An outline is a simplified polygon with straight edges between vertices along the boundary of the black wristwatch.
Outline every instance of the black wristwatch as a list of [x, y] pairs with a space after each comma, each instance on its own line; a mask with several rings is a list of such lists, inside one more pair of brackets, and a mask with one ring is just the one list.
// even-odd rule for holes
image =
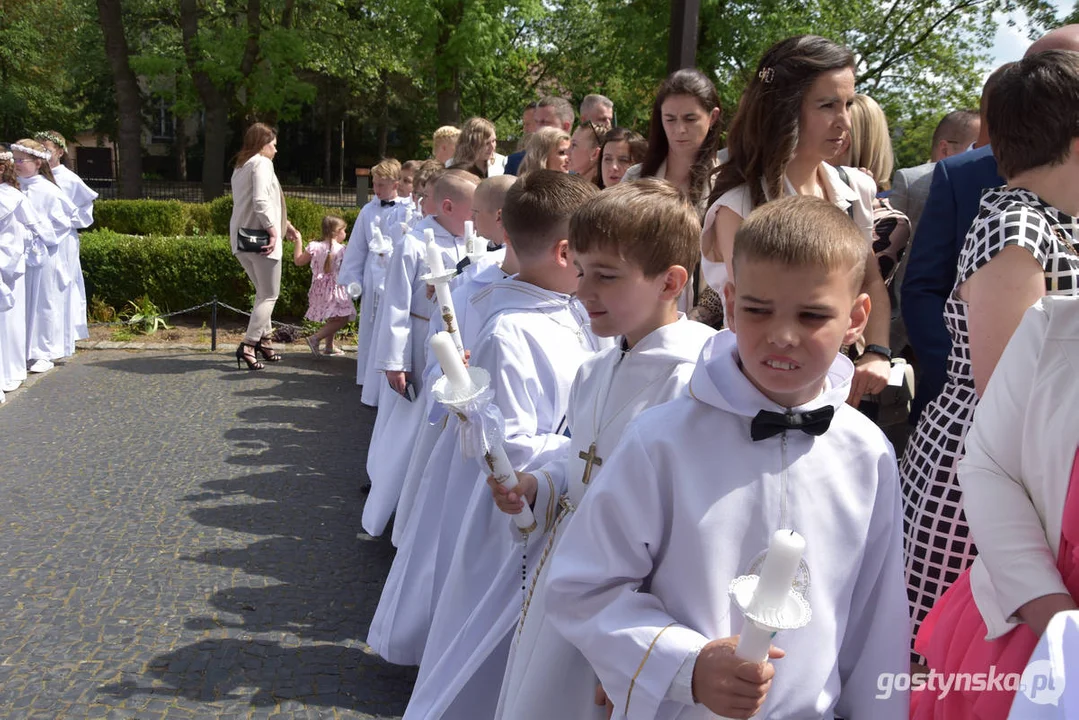
[[871, 353], [879, 355], [889, 361], [892, 359], [892, 352], [889, 348], [875, 344], [869, 344], [864, 347], [863, 355], [867, 353]]

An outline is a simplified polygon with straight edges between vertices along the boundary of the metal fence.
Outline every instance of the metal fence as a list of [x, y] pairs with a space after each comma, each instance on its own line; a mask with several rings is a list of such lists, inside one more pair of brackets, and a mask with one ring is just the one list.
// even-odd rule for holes
[[[353, 207], [357, 205], [357, 191], [355, 187], [282, 186], [284, 193], [289, 197], [306, 199], [324, 205], [334, 207]], [[201, 184], [196, 182], [144, 180], [142, 184], [142, 197], [147, 199], [164, 200], [176, 200], [193, 203], [205, 202]], [[119, 191], [119, 183], [111, 179], [84, 178], [85, 182], [98, 193], [101, 199], [117, 199]], [[231, 193], [230, 184], [225, 182], [224, 189], [225, 194]]]

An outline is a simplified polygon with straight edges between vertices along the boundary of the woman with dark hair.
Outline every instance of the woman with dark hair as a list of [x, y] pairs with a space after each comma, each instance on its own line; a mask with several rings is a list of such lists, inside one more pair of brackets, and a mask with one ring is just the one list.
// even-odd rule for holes
[[[852, 168], [843, 168], [843, 174], [827, 162], [841, 151], [850, 129], [850, 109], [854, 101], [854, 57], [850, 50], [820, 36], [804, 35], [782, 40], [765, 52], [747, 86], [727, 134], [728, 161], [717, 169], [702, 233], [702, 273], [710, 286], [719, 290], [728, 283], [726, 261], [731, 257], [736, 231], [754, 208], [784, 195], [802, 194], [825, 198], [847, 212], [862, 231], [868, 247], [872, 248], [872, 208], [877, 184], [865, 174]], [[848, 402], [856, 406], [865, 394], [879, 393], [886, 387], [890, 372], [890, 301], [873, 252], [868, 252], [863, 290], [871, 297], [872, 311], [864, 334], [865, 350], [856, 362], [856, 369]]]
[[[265, 368], [257, 355], [270, 362], [280, 361], [281, 357], [269, 344], [272, 328], [271, 317], [280, 289], [282, 248], [282, 231], [287, 238], [293, 240], [300, 235], [288, 221], [284, 195], [271, 162], [276, 154], [277, 137], [273, 129], [262, 123], [254, 123], [245, 133], [243, 146], [236, 158], [231, 183], [234, 204], [230, 224], [230, 239], [233, 252], [255, 286], [256, 296], [245, 337], [236, 350], [237, 365], [243, 361], [251, 371]], [[252, 230], [256, 235], [263, 231], [269, 235], [268, 242], [259, 249], [247, 250], [250, 244], [241, 241], [240, 234], [250, 238]]]
[[711, 175], [717, 163], [716, 157], [720, 132], [719, 121], [721, 114], [718, 95], [712, 82], [697, 69], [681, 69], [671, 74], [660, 87], [653, 105], [647, 151], [643, 161], [626, 170], [623, 180], [628, 181], [647, 176], [664, 179], [682, 189], [703, 215], [703, 201], [709, 196]]
[[597, 185], [603, 190], [620, 182], [629, 168], [644, 161], [648, 144], [640, 134], [623, 127], [616, 127], [607, 131], [600, 146], [599, 171], [596, 176]]

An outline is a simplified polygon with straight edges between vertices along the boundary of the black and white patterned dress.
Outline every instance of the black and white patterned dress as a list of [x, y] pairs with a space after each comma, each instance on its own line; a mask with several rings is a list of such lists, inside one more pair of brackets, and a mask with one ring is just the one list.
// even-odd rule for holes
[[971, 363], [967, 320], [968, 306], [958, 295], [958, 287], [1006, 247], [1014, 245], [1028, 250], [1045, 270], [1045, 293], [1052, 295], [1079, 295], [1079, 257], [1074, 244], [1079, 235], [1079, 221], [1047, 204], [1030, 191], [1004, 187], [985, 192], [960, 256], [956, 284], [945, 305], [944, 318], [953, 340], [948, 366], [948, 381], [939, 396], [926, 407], [900, 464], [904, 501], [906, 575], [915, 633], [933, 604], [970, 564], [977, 553], [961, 508], [961, 491], [956, 478], [956, 467], [963, 454], [965, 436], [971, 424], [977, 400]]

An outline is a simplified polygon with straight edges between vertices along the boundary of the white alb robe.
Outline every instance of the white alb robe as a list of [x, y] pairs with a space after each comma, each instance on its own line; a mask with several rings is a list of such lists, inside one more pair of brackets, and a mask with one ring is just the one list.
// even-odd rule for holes
[[373, 536], [381, 535], [395, 508], [414, 447], [415, 436], [425, 408], [420, 399], [423, 386], [422, 372], [426, 365], [426, 339], [430, 315], [436, 311], [436, 303], [427, 297], [427, 283], [420, 278], [427, 274], [425, 230], [431, 229], [441, 250], [444, 266], [453, 268], [465, 252], [463, 240], [451, 234], [433, 216], [420, 222], [402, 241], [394, 255], [387, 273], [382, 322], [377, 342], [379, 353], [377, 368], [382, 371], [402, 371], [409, 373], [417, 397], [413, 402], [398, 394], [384, 379], [379, 392], [379, 408], [371, 438], [366, 467], [372, 485], [364, 506], [362, 523], [366, 532]]
[[370, 347], [376, 341], [375, 322], [378, 303], [382, 289], [381, 284], [390, 260], [390, 252], [377, 243], [371, 231], [372, 222], [390, 241], [398, 240], [403, 234], [400, 225], [407, 213], [407, 205], [399, 198], [395, 199], [392, 205], [383, 206], [380, 198], [376, 197], [362, 208], [352, 228], [338, 275], [337, 284], [346, 287], [354, 282], [362, 287], [360, 311], [358, 320], [357, 383], [362, 385], [365, 380]]
[[[73, 337], [68, 339], [72, 342], [88, 338], [87, 300], [84, 279], [81, 267], [79, 238], [77, 232], [72, 236], [74, 241], [67, 249], [67, 260], [76, 290], [69, 297], [69, 316], [74, 322], [67, 330]], [[98, 196], [78, 175], [63, 165], [51, 169], [57, 184], [77, 208], [74, 226], [77, 231], [88, 228], [94, 223], [93, 212], [94, 202]]]
[[14, 386], [26, 379], [26, 320], [24, 276], [26, 267], [27, 245], [30, 235], [26, 220], [28, 215], [34, 212], [25, 196], [17, 190], [5, 184], [0, 184], [0, 389]]
[[[643, 411], [685, 394], [685, 389], [705, 343], [717, 331], [682, 315], [677, 321], [654, 330], [630, 349], [610, 348], [584, 362], [573, 384], [567, 416], [571, 437], [567, 454], [535, 473], [539, 479], [535, 507], [541, 510], [553, 504], [559, 506], [553, 528], [540, 527], [528, 537], [528, 561], [534, 568], [529, 576], [529, 592], [522, 614], [516, 580], [520, 573], [518, 558], [502, 571], [503, 575], [481, 603], [479, 617], [486, 614], [493, 633], [513, 631], [516, 618], [521, 614], [509, 653], [496, 718], [527, 720], [605, 718], [605, 710], [592, 702], [597, 680], [584, 656], [554, 629], [546, 613], [545, 583], [550, 565], [543, 560], [550, 558], [573, 519], [573, 512], [590, 486], [604, 471], [604, 466], [630, 421]], [[602, 464], [592, 465], [589, 484], [584, 483], [591, 449]], [[489, 602], [497, 599], [504, 607]]]
[[[391, 540], [394, 547], [399, 547], [405, 532], [414, 502], [420, 487], [420, 481], [438, 437], [446, 426], [448, 413], [442, 408], [432, 416], [435, 403], [431, 393], [431, 386], [442, 374], [436, 356], [428, 351], [427, 363], [422, 384], [422, 399], [425, 409], [420, 421], [415, 444], [415, 450], [410, 459], [397, 506]], [[474, 346], [475, 321], [468, 300], [477, 292], [491, 283], [506, 277], [499, 266], [499, 259], [503, 254], [489, 253], [481, 264], [471, 264], [466, 267], [459, 281], [459, 285], [451, 293], [462, 343], [467, 350]], [[431, 317], [426, 343], [429, 349], [431, 337], [444, 329], [444, 321], [438, 312]]]
[[28, 267], [26, 275], [27, 301], [27, 352], [29, 360], [57, 360], [74, 354], [74, 321], [69, 294], [76, 292], [70, 254], [72, 247], [77, 251], [78, 239], [74, 227], [78, 210], [60, 188], [40, 174], [29, 178], [19, 178], [20, 185], [42, 222], [31, 230], [48, 249], [40, 265], [32, 268]]
[[785, 651], [759, 717], [905, 719], [910, 699], [904, 692], [876, 701], [879, 674], [909, 672], [909, 623], [903, 567], [901, 506], [895, 453], [879, 429], [845, 402], [854, 368], [847, 358], [836, 357], [823, 392], [796, 412], [832, 405], [837, 411], [829, 429], [818, 438], [793, 430], [755, 443], [750, 439], [751, 420], [760, 410], [785, 411], [757, 390], [739, 369], [734, 334], [724, 330], [707, 343], [689, 384], [689, 395], [648, 411], [632, 423], [581, 503], [551, 563], [547, 588], [547, 612], [555, 627], [587, 657], [614, 705], [616, 718], [714, 718], [705, 707], [675, 700], [689, 690], [683, 682], [698, 650], [709, 641], [739, 634], [744, 618], [727, 598], [730, 580], [757, 570], [774, 532], [789, 527], [806, 538], [804, 563], [795, 583], [809, 602], [813, 615], [807, 627], [777, 634], [773, 643]]
[[[499, 570], [512, 558], [519, 560], [522, 547], [505, 529], [506, 519], [494, 505], [486, 481], [487, 471], [477, 458], [465, 457], [457, 447], [449, 467], [443, 527], [455, 526], [438, 539], [437, 556], [451, 558], [439, 593], [416, 684], [404, 717], [408, 719], [492, 717], [497, 703], [498, 689], [506, 651], [475, 644], [486, 640], [492, 617], [476, 619], [470, 612], [499, 578]], [[576, 298], [546, 290], [513, 278], [493, 284], [473, 297], [472, 303], [486, 319], [470, 362], [491, 372], [494, 400], [505, 419], [506, 451], [515, 469], [530, 471], [561, 456], [570, 440], [565, 433], [570, 386], [583, 360], [611, 342], [598, 340], [590, 331], [586, 313]], [[463, 515], [450, 511], [449, 495], [468, 499]], [[520, 592], [520, 569], [508, 581]], [[537, 522], [550, 522], [541, 509], [537, 514]], [[446, 553], [455, 535], [452, 553]], [[497, 666], [483, 663], [492, 658]]]

